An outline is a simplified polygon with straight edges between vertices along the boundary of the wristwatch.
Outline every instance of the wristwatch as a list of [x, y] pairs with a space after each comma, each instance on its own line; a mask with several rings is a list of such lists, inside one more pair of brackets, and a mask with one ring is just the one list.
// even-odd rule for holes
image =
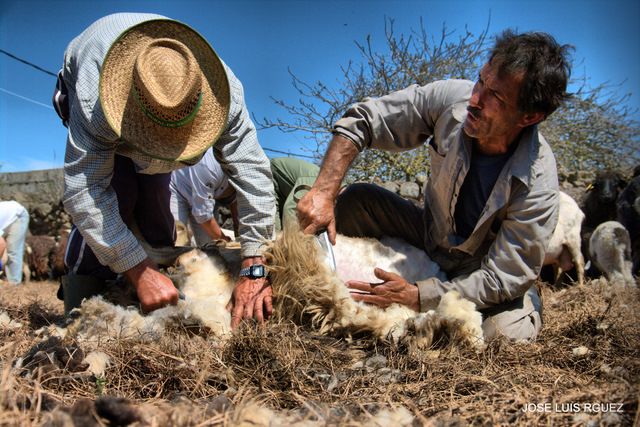
[[254, 264], [250, 266], [241, 269], [238, 276], [245, 277], [249, 277], [250, 279], [254, 279], [263, 278], [267, 276], [267, 272], [265, 266], [261, 264]]

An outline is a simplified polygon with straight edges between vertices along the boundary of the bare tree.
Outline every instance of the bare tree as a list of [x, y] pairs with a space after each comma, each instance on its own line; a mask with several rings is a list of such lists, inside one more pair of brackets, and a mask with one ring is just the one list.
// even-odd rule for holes
[[594, 171], [607, 168], [627, 171], [640, 161], [640, 127], [637, 119], [638, 111], [629, 107], [627, 102], [631, 94], [620, 94], [620, 85], [601, 84], [594, 88], [589, 87], [584, 76], [575, 81], [580, 82], [578, 91], [540, 126], [541, 132], [552, 146], [560, 172], [568, 174], [578, 171]]
[[[309, 149], [317, 159], [321, 158], [331, 137], [332, 126], [344, 113], [349, 106], [368, 97], [378, 97], [414, 84], [422, 85], [437, 80], [454, 78], [474, 80], [485, 58], [489, 23], [477, 37], [466, 28], [464, 34], [457, 36], [444, 25], [437, 38], [428, 35], [421, 19], [419, 29], [407, 36], [394, 33], [393, 20], [387, 19], [385, 23], [386, 52], [377, 52], [372, 49], [370, 35], [364, 43], [356, 42], [362, 61], [357, 67], [352, 60], [341, 68], [342, 79], [335, 88], [321, 82], [311, 84], [304, 81], [289, 70], [293, 85], [301, 97], [297, 104], [289, 104], [279, 99], [274, 99], [293, 119], [287, 120], [265, 118], [259, 122], [262, 128], [275, 127], [285, 132], [303, 132], [314, 148]], [[638, 123], [632, 117], [635, 112], [624, 106], [629, 95], [619, 96], [612, 86], [602, 85], [590, 90], [583, 77], [580, 90], [542, 125], [542, 132], [553, 147], [562, 170], [566, 172], [620, 165], [620, 155], [624, 154], [624, 161], [629, 164], [638, 161]], [[350, 179], [370, 181], [375, 177], [385, 180], [412, 180], [419, 174], [429, 172], [428, 149], [424, 146], [406, 153], [394, 153], [378, 150], [367, 150], [359, 156], [350, 171]]]

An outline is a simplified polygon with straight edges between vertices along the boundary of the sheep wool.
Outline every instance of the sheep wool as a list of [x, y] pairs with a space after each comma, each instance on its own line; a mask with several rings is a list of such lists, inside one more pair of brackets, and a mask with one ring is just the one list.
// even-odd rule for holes
[[99, 351], [93, 351], [88, 353], [82, 361], [82, 363], [86, 363], [88, 366], [87, 370], [97, 377], [101, 377], [105, 374], [107, 367], [109, 367], [111, 363], [111, 359], [106, 353]]
[[177, 261], [178, 267], [182, 267], [183, 280], [179, 287], [185, 296], [185, 301], [190, 313], [219, 337], [227, 336], [230, 332], [231, 314], [226, 307], [231, 298], [235, 282], [228, 273], [223, 260], [219, 258], [210, 256], [198, 250], [194, 250], [180, 256]]
[[22, 327], [22, 324], [10, 318], [7, 312], [2, 310], [0, 310], [0, 328], [11, 330], [13, 330], [18, 329]]
[[631, 243], [628, 231], [618, 221], [608, 221], [598, 225], [591, 236], [589, 242], [589, 254], [596, 267], [602, 272], [613, 285], [635, 287], [636, 285], [632, 273], [631, 250]]
[[91, 343], [109, 338], [114, 339], [137, 339], [143, 342], [151, 342], [159, 339], [172, 317], [180, 318], [181, 311], [180, 304], [163, 308], [143, 316], [135, 306], [125, 307], [108, 302], [101, 296], [96, 296], [82, 302], [81, 307], [72, 311], [73, 320], [64, 331], [64, 337], [76, 339], [84, 343]]
[[77, 318], [66, 328], [66, 335], [90, 341], [95, 337], [134, 338], [147, 342], [155, 340], [162, 334], [166, 327], [172, 324], [191, 325], [201, 325], [210, 329], [217, 337], [226, 338], [230, 332], [231, 318], [226, 306], [231, 297], [234, 283], [227, 273], [222, 260], [208, 256], [203, 252], [195, 249], [178, 257], [178, 272], [173, 279], [185, 296], [184, 300], [180, 300], [176, 306], [168, 306], [143, 316], [136, 307], [124, 307], [106, 302], [102, 296], [93, 297], [83, 303], [76, 313]]
[[[409, 333], [421, 338], [422, 346], [427, 348], [442, 329], [456, 329], [461, 339], [481, 350], [484, 344], [481, 316], [472, 302], [462, 299], [457, 293], [451, 292], [444, 296], [435, 312], [419, 314], [405, 306], [394, 304], [385, 309], [354, 301], [340, 276], [340, 272], [336, 273], [329, 270], [323, 262], [319, 247], [314, 237], [304, 235], [298, 230], [289, 227], [266, 251], [276, 303], [274, 311], [279, 316], [299, 322], [307, 320], [322, 333], [337, 331], [348, 333], [368, 332], [380, 339], [391, 339], [396, 342]], [[347, 253], [360, 260], [359, 265], [351, 261], [348, 278], [362, 280], [377, 266], [396, 272], [410, 281], [426, 278], [420, 270], [411, 272], [404, 269], [422, 264], [428, 266], [429, 271], [442, 279], [443, 275], [424, 252], [416, 249], [404, 262], [394, 262], [383, 264], [386, 259], [402, 258], [395, 255], [395, 251], [375, 240], [380, 247], [375, 251], [372, 239], [358, 239], [339, 237], [335, 252], [339, 271], [341, 267], [340, 254]]]
[[[388, 239], [381, 242], [371, 239], [357, 239], [340, 236], [335, 250], [339, 258], [348, 253], [349, 272], [333, 272], [325, 265], [317, 240], [293, 228], [287, 228], [276, 241], [270, 243], [265, 251], [274, 297], [274, 316], [296, 322], [309, 324], [320, 333], [343, 333], [349, 335], [363, 331], [383, 340], [417, 339], [425, 348], [442, 335], [454, 336], [481, 350], [484, 344], [481, 325], [482, 319], [472, 302], [465, 300], [455, 291], [444, 295], [435, 311], [419, 314], [405, 306], [393, 304], [385, 309], [354, 301], [343, 281], [348, 279], [366, 280], [376, 266], [400, 274], [411, 282], [433, 275], [444, 279], [444, 275], [425, 253], [396, 239]], [[232, 296], [235, 280], [228, 272], [234, 269], [233, 265], [228, 266], [220, 256], [206, 254], [196, 249], [177, 257], [177, 273], [172, 278], [185, 297], [175, 306], [168, 306], [143, 316], [136, 307], [115, 306], [98, 296], [85, 301], [75, 314], [76, 318], [66, 329], [65, 335], [87, 342], [107, 338], [133, 338], [147, 342], [158, 339], [166, 328], [172, 325], [203, 325], [221, 339], [229, 337], [231, 317], [226, 307]]]
[[575, 266], [578, 278], [578, 285], [584, 284], [584, 258], [581, 251], [581, 230], [585, 215], [572, 197], [563, 192], [559, 192], [559, 211], [558, 222], [547, 248], [544, 261], [544, 265], [553, 265], [555, 272], [555, 281], [558, 282], [563, 271], [569, 271]]

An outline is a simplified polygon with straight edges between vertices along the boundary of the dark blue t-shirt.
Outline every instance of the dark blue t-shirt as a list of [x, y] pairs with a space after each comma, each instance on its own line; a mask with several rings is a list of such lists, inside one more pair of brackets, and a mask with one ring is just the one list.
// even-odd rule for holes
[[472, 152], [470, 168], [461, 188], [455, 210], [455, 214], [456, 234], [466, 240], [472, 233], [484, 208], [497, 179], [504, 166], [514, 151], [517, 144], [512, 144], [507, 153], [493, 156], [481, 154], [476, 148], [474, 143]]

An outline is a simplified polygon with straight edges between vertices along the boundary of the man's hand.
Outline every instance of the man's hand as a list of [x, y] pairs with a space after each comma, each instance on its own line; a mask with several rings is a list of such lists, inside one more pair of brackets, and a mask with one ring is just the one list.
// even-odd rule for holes
[[3, 255], [6, 249], [6, 241], [1, 235], [0, 237], [0, 257]]
[[227, 242], [231, 242], [231, 238], [225, 235], [216, 220], [212, 216], [212, 218], [200, 224], [201, 226], [206, 232], [211, 239], [216, 240], [223, 240]]
[[297, 204], [298, 218], [302, 229], [305, 234], [317, 234], [326, 230], [332, 245], [336, 244], [336, 228], [334, 212], [334, 205], [342, 182], [350, 165], [358, 154], [355, 144], [345, 137], [335, 134], [332, 139], [324, 159], [318, 176], [312, 188]]
[[[232, 312], [231, 328], [235, 329], [243, 319], [248, 319], [255, 318], [260, 324], [271, 316], [273, 310], [272, 301], [272, 289], [267, 278], [252, 279], [248, 277], [240, 277], [233, 292], [232, 299], [226, 308]], [[245, 268], [251, 265], [264, 262], [261, 257], [251, 257], [243, 260], [241, 268]]]
[[317, 234], [325, 230], [328, 231], [329, 239], [334, 246], [336, 239], [336, 229], [334, 211], [334, 197], [329, 193], [319, 190], [315, 186], [297, 203], [297, 212], [298, 218], [301, 228], [305, 234]]
[[354, 290], [351, 295], [354, 300], [376, 305], [382, 308], [386, 308], [393, 303], [402, 304], [418, 312], [420, 311], [418, 287], [409, 283], [399, 275], [394, 273], [388, 272], [379, 268], [375, 268], [374, 271], [375, 276], [384, 282], [378, 283], [370, 283], [359, 281], [347, 281], [347, 287]]
[[158, 271], [156, 266], [147, 258], [139, 264], [131, 269], [124, 272], [125, 277], [132, 283], [136, 290], [143, 312], [149, 312], [163, 307], [170, 304], [173, 305], [177, 304], [179, 294], [173, 283], [169, 278]]

